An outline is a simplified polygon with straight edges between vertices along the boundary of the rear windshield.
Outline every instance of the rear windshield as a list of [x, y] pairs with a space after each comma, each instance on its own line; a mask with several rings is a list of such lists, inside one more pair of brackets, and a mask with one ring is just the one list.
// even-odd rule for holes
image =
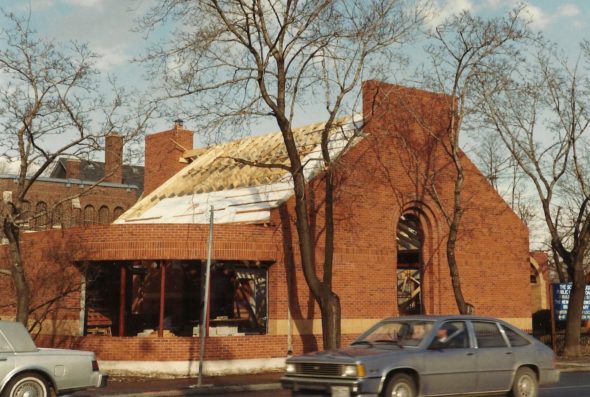
[[22, 324], [18, 322], [6, 321], [0, 321], [0, 333], [7, 343], [7, 344], [11, 345], [15, 352], [32, 352], [37, 351], [35, 344], [28, 332]]

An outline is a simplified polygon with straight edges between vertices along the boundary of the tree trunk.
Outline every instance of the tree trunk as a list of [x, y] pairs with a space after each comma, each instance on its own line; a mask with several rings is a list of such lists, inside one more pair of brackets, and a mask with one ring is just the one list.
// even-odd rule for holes
[[341, 335], [341, 324], [340, 320], [341, 316], [341, 309], [339, 297], [334, 293], [326, 289], [323, 294], [320, 305], [320, 308], [322, 320], [323, 344], [325, 350], [335, 349], [340, 347]]
[[459, 272], [455, 254], [457, 233], [457, 226], [453, 223], [450, 228], [449, 236], [447, 242], [447, 258], [450, 274], [454, 294], [458, 310], [459, 310], [460, 314], [469, 314], [469, 310], [464, 298], [462, 291]]
[[20, 249], [20, 232], [18, 227], [11, 221], [9, 217], [5, 217], [3, 223], [3, 230], [5, 235], [9, 242], [9, 249], [12, 274], [16, 294], [16, 320], [22, 323], [27, 327], [29, 312], [29, 302], [30, 298], [29, 287], [24, 271]]
[[575, 257], [573, 265], [574, 268], [572, 284], [568, 305], [568, 309], [566, 317], [565, 344], [563, 356], [570, 358], [575, 358], [580, 356], [580, 343], [581, 321], [585, 295], [585, 289], [586, 285], [582, 258]]

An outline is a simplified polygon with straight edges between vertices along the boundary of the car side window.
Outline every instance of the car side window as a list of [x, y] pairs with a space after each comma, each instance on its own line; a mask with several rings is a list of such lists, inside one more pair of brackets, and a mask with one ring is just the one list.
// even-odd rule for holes
[[466, 328], [465, 323], [460, 321], [445, 322], [437, 331], [434, 341], [432, 343], [431, 348], [439, 349], [468, 348], [469, 346], [469, 339]]
[[0, 353], [3, 353], [12, 352], [12, 348], [11, 346], [3, 335], [0, 332]]
[[490, 322], [486, 322], [474, 321], [473, 325], [478, 347], [483, 348], [490, 348], [507, 347], [506, 342], [499, 329], [496, 323]]
[[511, 346], [515, 347], [524, 346], [525, 346], [531, 343], [525, 338], [513, 330], [505, 326], [502, 326], [503, 329], [509, 341]]

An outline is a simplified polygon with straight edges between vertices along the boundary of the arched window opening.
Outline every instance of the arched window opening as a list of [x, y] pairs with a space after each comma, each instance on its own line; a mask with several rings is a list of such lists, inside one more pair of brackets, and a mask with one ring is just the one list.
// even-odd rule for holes
[[48, 221], [47, 204], [45, 202], [41, 201], [36, 204], [35, 211], [35, 229], [40, 230], [44, 229], [47, 227]]
[[101, 206], [98, 213], [98, 222], [101, 224], [106, 224], [110, 223], [109, 214], [109, 208], [106, 206]]
[[112, 221], [116, 220], [118, 218], [124, 213], [124, 209], [121, 207], [117, 206], [114, 210], [113, 213], [113, 217]]
[[20, 211], [19, 220], [23, 230], [29, 230], [31, 227], [30, 223], [31, 211], [31, 206], [30, 202], [26, 200], [22, 202]]
[[93, 206], [91, 205], [86, 205], [84, 209], [84, 225], [88, 226], [89, 225], [93, 224], [95, 221], [95, 210]]
[[73, 207], [72, 209], [72, 213], [70, 222], [70, 226], [79, 226], [81, 223], [81, 209], [76, 207]]
[[63, 206], [61, 203], [57, 204], [53, 210], [52, 217], [52, 227], [57, 228], [61, 228], [64, 220], [63, 211]]
[[398, 310], [401, 315], [408, 314], [419, 314], [423, 312], [422, 305], [421, 287], [422, 281], [422, 257], [423, 235], [418, 217], [412, 214], [404, 214], [399, 219], [396, 236], [397, 246], [397, 288]]

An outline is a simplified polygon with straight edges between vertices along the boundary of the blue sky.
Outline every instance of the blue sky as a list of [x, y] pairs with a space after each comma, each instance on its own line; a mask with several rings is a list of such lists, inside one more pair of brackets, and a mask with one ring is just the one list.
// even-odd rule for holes
[[[41, 36], [60, 41], [75, 40], [87, 42], [94, 51], [101, 56], [97, 64], [101, 71], [116, 76], [119, 82], [142, 88], [146, 85], [142, 66], [130, 61], [141, 54], [153, 36], [146, 40], [145, 34], [132, 31], [136, 24], [136, 19], [142, 16], [155, 0], [0, 0], [0, 7], [7, 11], [13, 12], [25, 16], [30, 10], [32, 24]], [[568, 1], [542, 0], [529, 0], [527, 4], [527, 10], [533, 21], [533, 27], [544, 32], [547, 37], [556, 42], [571, 57], [576, 58], [580, 39], [590, 39], [590, 2], [584, 0]], [[484, 17], [504, 14], [508, 10], [519, 3], [515, 0], [435, 0], [432, 25], [455, 12], [466, 9], [473, 13]], [[172, 123], [168, 120], [164, 120], [160, 123], [156, 123], [155, 129], [165, 128]], [[322, 115], [309, 113], [310, 120], [299, 120], [303, 122], [315, 122]]]

